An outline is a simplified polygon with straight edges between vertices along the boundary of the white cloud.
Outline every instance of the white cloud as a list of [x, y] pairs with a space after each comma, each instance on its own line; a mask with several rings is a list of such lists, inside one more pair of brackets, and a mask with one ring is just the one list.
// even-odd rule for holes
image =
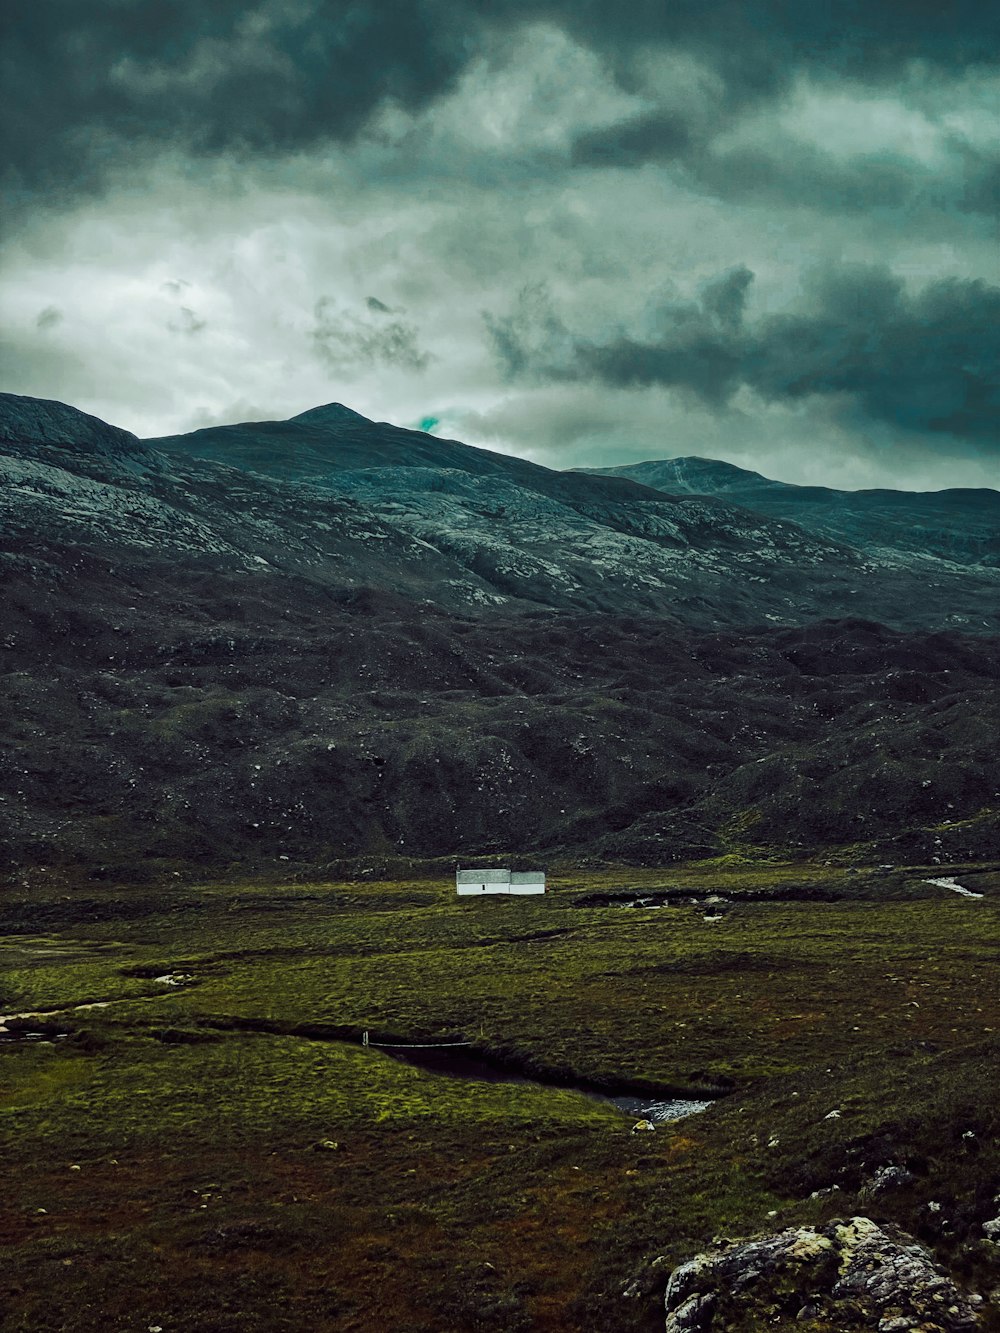
[[371, 140], [416, 155], [416, 162], [435, 170], [468, 167], [475, 158], [481, 171], [486, 165], [482, 157], [501, 155], [518, 164], [542, 151], [566, 155], [575, 134], [615, 123], [645, 108], [646, 101], [619, 88], [593, 51], [574, 43], [560, 28], [539, 22], [518, 29], [514, 35], [471, 63], [453, 91], [422, 112], [408, 113], [389, 103], [373, 120]]
[[[774, 130], [795, 140], [818, 148], [835, 159], [844, 160], [876, 154], [896, 154], [929, 168], [945, 166], [948, 155], [945, 128], [917, 108], [907, 104], [891, 92], [873, 92], [861, 86], [818, 84], [801, 77], [778, 112], [762, 117], [764, 134], [773, 138]], [[755, 126], [749, 123], [742, 132], [753, 134]]]
[[730, 409], [721, 414], [680, 402], [660, 386], [632, 391], [577, 384], [544, 386], [505, 397], [483, 412], [462, 409], [446, 417], [434, 434], [452, 434], [474, 444], [515, 453], [551, 467], [602, 466], [693, 455], [718, 459], [791, 483], [852, 489], [875, 487], [930, 490], [953, 486], [996, 487], [996, 461], [975, 457], [957, 447], [951, 457], [942, 456], [940, 439], [931, 445], [882, 427], [861, 431], [841, 414], [842, 404], [763, 403], [749, 390], [741, 390]]

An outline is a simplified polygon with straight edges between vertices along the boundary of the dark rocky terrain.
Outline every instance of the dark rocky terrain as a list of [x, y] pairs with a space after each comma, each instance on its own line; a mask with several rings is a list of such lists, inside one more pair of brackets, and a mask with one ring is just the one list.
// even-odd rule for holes
[[849, 491], [817, 486], [798, 486], [780, 482], [718, 460], [684, 457], [584, 472], [588, 475], [618, 476], [673, 494], [693, 494], [725, 499], [771, 517], [796, 522], [813, 532], [870, 552], [895, 552], [908, 557], [931, 558], [965, 566], [1000, 567], [1000, 491], [989, 489], [954, 488], [929, 493], [880, 489]]
[[691, 626], [798, 624], [820, 617], [861, 615], [900, 629], [961, 628], [975, 632], [1000, 630], [1000, 493], [992, 491], [846, 493], [784, 486], [722, 463], [685, 459], [596, 472], [557, 472], [514, 458], [365, 419], [336, 403], [283, 422], [244, 423], [146, 442], [188, 464], [192, 455], [354, 500], [395, 532], [414, 536], [460, 566], [448, 587], [435, 587], [432, 600], [487, 605], [537, 604], [562, 610], [651, 611]]
[[7, 872], [44, 865], [72, 874], [157, 877], [172, 870], [314, 868], [343, 860], [435, 857], [506, 851], [652, 863], [759, 847], [883, 859], [954, 860], [997, 855], [1000, 802], [995, 766], [1000, 574], [987, 534], [996, 493], [974, 493], [983, 524], [978, 557], [954, 506], [926, 541], [877, 546], [830, 517], [838, 504], [789, 503], [781, 516], [746, 507], [756, 495], [669, 495], [630, 480], [563, 472], [367, 420], [335, 404], [286, 422], [227, 427], [147, 443], [65, 406], [7, 395], [0, 402], [0, 566], [4, 585], [0, 667], [6, 700], [0, 760], [0, 829]]

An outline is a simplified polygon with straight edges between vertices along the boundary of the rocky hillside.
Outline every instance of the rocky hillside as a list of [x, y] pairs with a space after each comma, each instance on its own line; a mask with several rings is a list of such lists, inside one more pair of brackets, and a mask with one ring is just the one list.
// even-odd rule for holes
[[[167, 452], [59, 404], [0, 398], [0, 552], [4, 605], [0, 666], [8, 707], [0, 723], [0, 840], [7, 872], [44, 864], [75, 874], [151, 878], [173, 869], [319, 867], [341, 859], [561, 853], [651, 863], [754, 846], [945, 860], [996, 854], [999, 805], [992, 740], [999, 729], [996, 568], [941, 564], [941, 596], [926, 588], [921, 563], [880, 563], [871, 553], [716, 499], [667, 496], [627, 481], [569, 475], [321, 408], [296, 422], [213, 431], [215, 459], [197, 457], [173, 440]], [[949, 629], [959, 615], [983, 636]]]
[[629, 479], [674, 495], [689, 494], [720, 498], [775, 518], [798, 523], [809, 531], [872, 553], [891, 553], [963, 566], [1000, 567], [1000, 491], [989, 489], [947, 489], [930, 493], [879, 489], [853, 491], [789, 485], [720, 461], [693, 457], [685, 457], [616, 467], [586, 473]]
[[474, 578], [479, 595], [498, 604], [522, 600], [568, 609], [656, 611], [702, 627], [754, 623], [798, 624], [821, 615], [867, 616], [899, 628], [955, 627], [975, 631], [1000, 629], [1000, 492], [948, 491], [926, 495], [892, 491], [844, 492], [788, 486], [712, 460], [684, 459], [596, 471], [557, 472], [514, 458], [369, 420], [335, 403], [284, 422], [243, 423], [147, 442], [177, 459], [195, 456], [354, 498], [388, 525], [444, 552]]

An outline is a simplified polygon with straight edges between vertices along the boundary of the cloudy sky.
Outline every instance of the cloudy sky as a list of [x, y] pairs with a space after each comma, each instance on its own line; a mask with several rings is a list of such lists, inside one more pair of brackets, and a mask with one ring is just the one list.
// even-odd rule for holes
[[146, 436], [236, 420], [280, 418], [335, 399], [368, 415], [565, 467], [695, 454], [718, 457], [791, 481], [914, 487], [1000, 484], [1000, 255], [996, 230], [1000, 171], [1000, 7], [971, 0], [500, 0], [8, 0], [3, 7], [5, 245], [0, 253], [3, 389], [67, 401]]

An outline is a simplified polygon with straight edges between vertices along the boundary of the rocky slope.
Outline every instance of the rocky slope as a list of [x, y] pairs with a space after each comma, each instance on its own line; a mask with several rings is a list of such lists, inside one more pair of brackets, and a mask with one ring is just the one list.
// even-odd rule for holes
[[789, 485], [720, 461], [689, 456], [585, 472], [628, 479], [675, 495], [688, 494], [725, 499], [771, 517], [796, 522], [812, 532], [872, 553], [892, 553], [971, 567], [997, 568], [1000, 564], [1000, 491], [989, 489], [947, 489], [930, 493], [876, 489], [855, 491]]
[[369, 420], [332, 403], [285, 422], [243, 423], [148, 442], [176, 459], [201, 457], [355, 499], [393, 529], [413, 536], [456, 560], [486, 602], [527, 601], [568, 609], [657, 611], [703, 627], [752, 623], [796, 624], [820, 616], [861, 614], [900, 628], [957, 627], [975, 631], [1000, 629], [1000, 492], [944, 492], [941, 497], [895, 492], [804, 492], [722, 464], [689, 459], [595, 472], [558, 473], [518, 459]]
[[[41, 863], [104, 876], [154, 876], [177, 867], [320, 866], [344, 858], [563, 852], [653, 863], [757, 845], [797, 849], [860, 847], [856, 854], [949, 860], [996, 854], [999, 806], [992, 741], [1000, 724], [996, 641], [949, 630], [957, 616], [985, 631], [1000, 626], [999, 570], [922, 558], [880, 563], [869, 553], [718, 500], [667, 496], [627, 481], [567, 475], [324, 408], [287, 424], [225, 428], [152, 446], [68, 407], [7, 396], [0, 399], [0, 571], [4, 585], [0, 670], [9, 707], [0, 723], [0, 834], [7, 871]], [[929, 590], [922, 560], [939, 568], [941, 589]]]

